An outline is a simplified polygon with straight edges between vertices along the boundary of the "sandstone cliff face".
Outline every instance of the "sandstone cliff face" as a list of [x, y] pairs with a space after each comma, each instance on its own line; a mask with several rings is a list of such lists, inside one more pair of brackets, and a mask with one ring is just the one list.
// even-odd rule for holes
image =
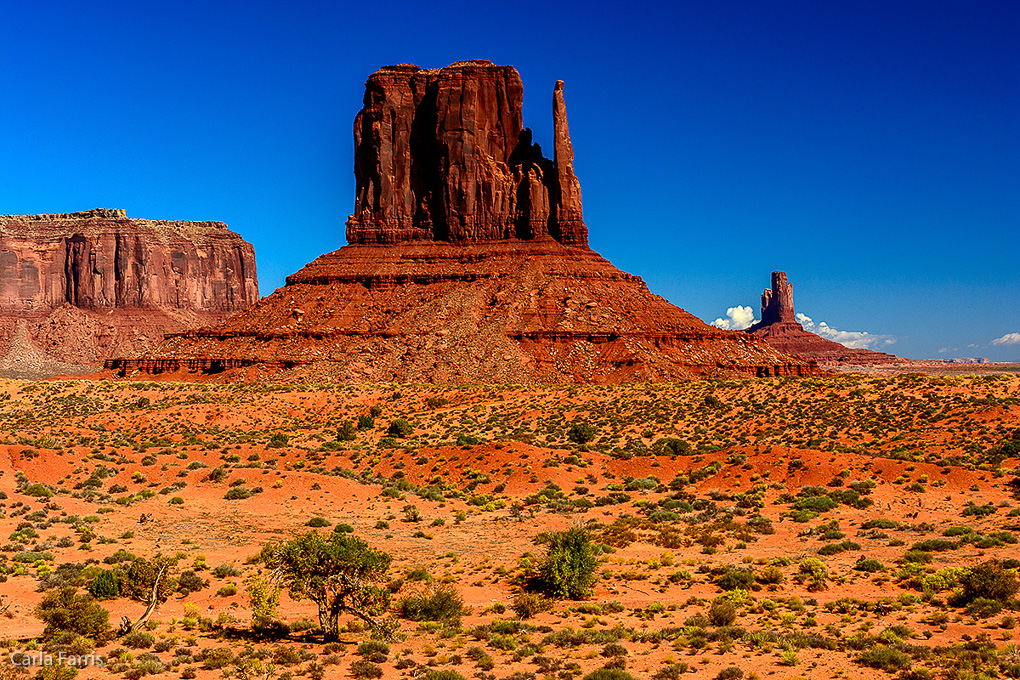
[[765, 289], [761, 297], [761, 321], [749, 328], [747, 332], [761, 338], [772, 347], [782, 352], [815, 362], [822, 366], [870, 365], [875, 364], [904, 363], [909, 361], [889, 354], [863, 349], [853, 349], [805, 330], [796, 319], [793, 303], [792, 285], [788, 282], [786, 272], [774, 271], [771, 276], [771, 289]]
[[259, 299], [253, 247], [220, 222], [180, 222], [128, 219], [124, 210], [99, 210], [57, 215], [0, 215], [0, 313], [38, 312], [67, 304], [85, 309], [144, 308], [176, 308], [204, 312], [230, 312], [244, 309]]
[[167, 333], [221, 320], [226, 316], [249, 306], [259, 298], [253, 247], [220, 222], [189, 222], [130, 219], [123, 210], [97, 209], [78, 213], [46, 215], [0, 215], [0, 338], [10, 338], [16, 319], [28, 320], [30, 341], [56, 359], [79, 364], [100, 365], [108, 350], [144, 350]]
[[354, 128], [356, 191], [355, 209], [347, 223], [347, 240], [353, 244], [429, 241], [459, 242], [550, 237], [569, 245], [587, 245], [587, 235], [582, 216], [579, 184], [573, 173], [573, 159], [561, 81], [557, 82], [553, 100], [554, 160], [545, 159], [522, 120], [523, 86], [515, 68], [479, 61], [460, 62], [442, 69], [424, 69], [411, 65], [386, 66], [368, 77], [363, 109], [356, 117]]
[[382, 68], [368, 79], [363, 108], [355, 123], [357, 192], [355, 210], [346, 224], [349, 245], [322, 256], [287, 278], [287, 286], [218, 326], [175, 334], [142, 356], [108, 361], [106, 367], [117, 374], [187, 378], [334, 381], [494, 382], [498, 383], [663, 381], [705, 377], [812, 375], [819, 371], [811, 363], [780, 353], [753, 335], [716, 329], [649, 291], [642, 279], [620, 271], [588, 247], [560, 81], [553, 90], [554, 160], [544, 158], [521, 121], [523, 87], [514, 68], [483, 62], [463, 62], [436, 71], [406, 65]]

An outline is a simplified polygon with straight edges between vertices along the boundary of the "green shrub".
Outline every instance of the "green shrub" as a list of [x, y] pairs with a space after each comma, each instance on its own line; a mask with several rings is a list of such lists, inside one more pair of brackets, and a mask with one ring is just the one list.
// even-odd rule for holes
[[515, 594], [512, 599], [511, 608], [520, 619], [528, 619], [533, 617], [539, 613], [551, 609], [553, 605], [553, 601], [539, 593], [532, 593], [523, 591]]
[[155, 643], [155, 638], [152, 634], [139, 631], [135, 631], [128, 634], [119, 639], [120, 643], [127, 647], [137, 649], [147, 649], [152, 647]]
[[622, 669], [614, 668], [601, 668], [593, 671], [584, 676], [583, 680], [636, 680], [633, 676]]
[[356, 437], [356, 431], [358, 429], [352, 421], [344, 420], [337, 432], [337, 440], [343, 442], [355, 441]]
[[535, 574], [529, 580], [533, 588], [556, 598], [585, 599], [591, 595], [596, 576], [595, 571], [597, 564], [594, 552], [594, 545], [588, 532], [576, 527], [565, 531], [551, 533], [548, 537], [546, 556], [538, 566]]
[[397, 609], [403, 617], [413, 621], [440, 621], [452, 623], [458, 623], [465, 610], [463, 599], [452, 587], [446, 586], [424, 588], [420, 593], [405, 596], [400, 598], [397, 603]]
[[597, 431], [589, 424], [581, 422], [576, 422], [572, 424], [567, 433], [568, 439], [573, 442], [580, 444], [585, 444], [594, 440]]
[[708, 614], [708, 618], [712, 625], [718, 627], [731, 625], [735, 622], [737, 613], [736, 607], [728, 600], [724, 597], [719, 597], [712, 601]]
[[825, 564], [815, 558], [809, 558], [804, 560], [800, 564], [799, 569], [796, 579], [801, 582], [806, 584], [808, 590], [812, 591], [825, 590], [828, 577], [828, 572]]
[[1004, 567], [1000, 561], [992, 559], [967, 570], [960, 576], [959, 583], [961, 588], [959, 598], [960, 604], [969, 604], [980, 598], [991, 600], [1003, 604], [1007, 604], [1020, 589], [1015, 572]]
[[88, 586], [89, 593], [97, 600], [116, 599], [120, 594], [120, 581], [117, 574], [112, 570], [101, 570]]
[[858, 663], [890, 672], [909, 670], [912, 664], [911, 658], [903, 652], [884, 645], [876, 645], [857, 656]]
[[284, 433], [276, 432], [270, 438], [267, 447], [275, 449], [287, 446], [289, 442], [289, 436]]
[[46, 624], [43, 637], [48, 639], [62, 631], [69, 631], [100, 643], [110, 637], [109, 613], [89, 595], [78, 595], [75, 586], [63, 586], [58, 590], [52, 591], [45, 596], [35, 610], [36, 616]]
[[23, 494], [31, 497], [48, 498], [52, 497], [54, 495], [54, 491], [44, 484], [38, 483], [27, 486], [22, 492]]
[[382, 678], [382, 669], [365, 659], [360, 659], [351, 665], [350, 671], [352, 676], [356, 678]]
[[358, 419], [357, 428], [360, 430], [370, 430], [375, 428], [375, 424], [374, 418], [368, 415], [361, 415]]
[[314, 516], [306, 522], [306, 526], [313, 527], [324, 527], [331, 526], [332, 523], [324, 518], [319, 516]]
[[404, 438], [411, 436], [414, 432], [413, 428], [406, 419], [400, 418], [392, 421], [387, 429], [387, 434], [393, 437]]
[[464, 676], [452, 670], [431, 670], [424, 675], [424, 680], [465, 680]]
[[242, 486], [235, 486], [237, 487], [230, 488], [224, 497], [227, 500], [241, 500], [250, 498], [252, 494], [250, 490]]

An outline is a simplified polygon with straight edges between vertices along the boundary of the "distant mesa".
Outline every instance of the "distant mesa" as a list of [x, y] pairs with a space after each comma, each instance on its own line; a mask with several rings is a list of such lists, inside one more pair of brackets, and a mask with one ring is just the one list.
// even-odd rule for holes
[[824, 367], [902, 363], [910, 363], [908, 360], [893, 355], [865, 349], [853, 349], [805, 330], [797, 320], [794, 310], [792, 287], [784, 271], [773, 271], [771, 277], [771, 288], [765, 289], [761, 297], [761, 321], [747, 329], [747, 333], [761, 338], [772, 347], [782, 352], [815, 362]]
[[561, 81], [552, 90], [553, 159], [546, 158], [522, 120], [523, 86], [515, 68], [476, 59], [433, 70], [405, 64], [380, 68], [367, 79], [363, 106], [354, 123], [356, 193], [354, 211], [346, 223], [347, 246], [321, 256], [287, 279], [286, 285], [247, 310], [214, 327], [173, 334], [147, 353], [109, 361], [105, 366], [116, 375], [185, 378], [339, 381], [487, 382], [492, 383], [661, 381], [701, 377], [813, 375], [819, 371], [814, 364], [779, 352], [754, 335], [718, 330], [650, 292], [640, 278], [620, 271], [589, 248]]
[[217, 322], [253, 304], [259, 298], [253, 247], [221, 222], [197, 222], [130, 219], [122, 209], [95, 209], [76, 213], [27, 215], [0, 215], [0, 344], [0, 375], [34, 377], [60, 372], [94, 372], [106, 358], [117, 354], [142, 352], [163, 339], [165, 333]]

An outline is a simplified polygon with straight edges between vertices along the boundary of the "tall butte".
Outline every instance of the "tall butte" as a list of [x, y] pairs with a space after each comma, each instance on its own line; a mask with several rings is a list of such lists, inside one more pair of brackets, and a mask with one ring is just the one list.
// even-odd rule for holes
[[761, 321], [748, 328], [747, 332], [761, 338], [775, 349], [833, 369], [847, 366], [906, 363], [910, 361], [890, 354], [859, 348], [850, 348], [806, 330], [797, 319], [794, 309], [792, 287], [784, 271], [773, 271], [771, 275], [771, 287], [764, 290], [761, 296]]
[[381, 68], [367, 80], [363, 108], [354, 121], [356, 205], [346, 224], [348, 245], [322, 256], [287, 278], [286, 285], [254, 306], [215, 327], [168, 335], [163, 343], [139, 358], [108, 360], [106, 367], [125, 377], [139, 373], [187, 379], [213, 374], [220, 379], [463, 382], [608, 382], [685, 379], [702, 376], [768, 376], [816, 374], [816, 365], [781, 353], [751, 334], [717, 330], [649, 291], [641, 279], [620, 271], [588, 247], [561, 82], [553, 91], [554, 159], [548, 160], [522, 121], [523, 85], [514, 67], [469, 60], [431, 71], [407, 64]]

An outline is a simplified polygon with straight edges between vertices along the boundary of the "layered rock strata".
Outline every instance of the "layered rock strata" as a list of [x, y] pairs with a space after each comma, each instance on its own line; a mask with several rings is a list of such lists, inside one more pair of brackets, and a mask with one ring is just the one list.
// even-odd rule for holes
[[96, 209], [69, 214], [0, 216], [0, 339], [8, 344], [20, 319], [28, 323], [28, 341], [57, 361], [97, 366], [112, 353], [141, 352], [162, 339], [164, 334], [216, 322], [251, 305], [259, 298], [253, 247], [221, 222], [154, 221], [128, 218], [124, 210]]
[[367, 81], [364, 105], [355, 122], [357, 197], [347, 227], [348, 245], [313, 261], [266, 299], [216, 327], [177, 333], [141, 357], [108, 361], [106, 367], [117, 374], [192, 378], [354, 381], [487, 382], [499, 383], [661, 381], [700, 377], [810, 375], [818, 372], [814, 364], [780, 353], [752, 335], [715, 329], [651, 292], [640, 278], [622, 272], [588, 248], [561, 83], [553, 89], [554, 160], [545, 159], [521, 120], [523, 87], [514, 68], [473, 60], [432, 71], [408, 65], [381, 68]]
[[909, 360], [885, 353], [864, 349], [853, 349], [805, 330], [797, 319], [794, 311], [792, 287], [785, 272], [773, 271], [771, 277], [771, 288], [764, 290], [761, 297], [761, 321], [747, 329], [748, 333], [761, 338], [772, 347], [782, 352], [815, 362], [822, 366], [837, 367], [853, 365], [867, 365], [897, 363], [905, 363]]

